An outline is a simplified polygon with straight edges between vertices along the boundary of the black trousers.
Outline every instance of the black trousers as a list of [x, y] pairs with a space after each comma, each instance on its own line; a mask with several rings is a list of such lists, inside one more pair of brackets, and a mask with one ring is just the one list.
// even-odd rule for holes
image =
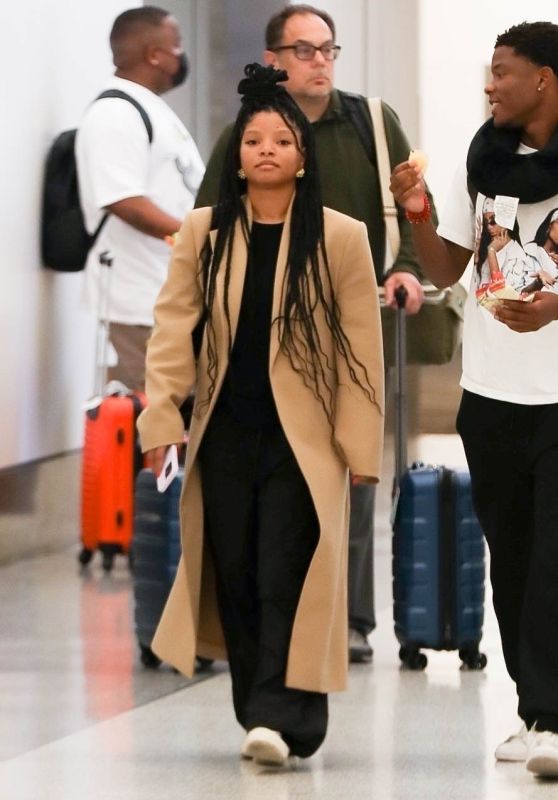
[[227, 410], [218, 407], [210, 420], [200, 450], [200, 459], [206, 532], [215, 565], [219, 606], [229, 660], [236, 718], [247, 731], [261, 725], [280, 732], [294, 755], [308, 757], [318, 749], [325, 737], [328, 719], [327, 695], [285, 687], [286, 665], [294, 618], [303, 583], [319, 537], [319, 525], [311, 495], [282, 429], [278, 426], [257, 429], [243, 426], [236, 422]]
[[350, 487], [350, 514], [348, 568], [348, 602], [349, 626], [367, 635], [376, 627], [374, 604], [374, 523], [375, 485], [357, 484]]
[[530, 728], [536, 720], [538, 728], [558, 732], [558, 404], [529, 406], [494, 400], [464, 391], [456, 426], [462, 438], [471, 474], [474, 505], [488, 542], [491, 558], [490, 572], [494, 605], [499, 625], [507, 670], [517, 686], [520, 716]]

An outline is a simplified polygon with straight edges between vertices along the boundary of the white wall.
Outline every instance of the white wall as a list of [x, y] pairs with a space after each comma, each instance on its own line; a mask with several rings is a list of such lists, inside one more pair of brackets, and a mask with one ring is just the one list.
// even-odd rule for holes
[[2, 165], [2, 191], [0, 195], [0, 239], [2, 243], [0, 305], [0, 467], [19, 463], [80, 446], [82, 434], [82, 415], [80, 405], [92, 389], [93, 327], [80, 302], [82, 275], [59, 275], [41, 268], [39, 250], [39, 212], [44, 155], [50, 142], [60, 130], [76, 126], [85, 107], [113, 71], [107, 37], [114, 17], [127, 7], [138, 5], [125, 0], [95, 0], [92, 4], [70, 0], [29, 0], [20, 6], [1, 4], [0, 25], [2, 32], [2, 80], [0, 89]]

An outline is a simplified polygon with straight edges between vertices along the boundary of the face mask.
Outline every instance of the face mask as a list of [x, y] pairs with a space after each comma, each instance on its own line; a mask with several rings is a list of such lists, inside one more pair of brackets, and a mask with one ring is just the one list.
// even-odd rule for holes
[[176, 72], [172, 75], [172, 86], [173, 88], [177, 87], [183, 83], [186, 79], [188, 75], [189, 69], [189, 65], [187, 57], [185, 53], [183, 53], [178, 57], [179, 65]]

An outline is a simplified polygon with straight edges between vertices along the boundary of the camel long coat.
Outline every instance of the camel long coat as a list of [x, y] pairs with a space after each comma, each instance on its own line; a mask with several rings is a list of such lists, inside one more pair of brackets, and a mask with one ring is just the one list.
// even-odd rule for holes
[[[280, 421], [311, 492], [320, 524], [320, 537], [303, 586], [293, 626], [286, 675], [286, 686], [312, 691], [327, 692], [345, 689], [347, 674], [347, 619], [348, 471], [378, 480], [383, 443], [383, 369], [380, 319], [377, 289], [365, 225], [331, 209], [324, 209], [325, 237], [333, 292], [340, 310], [341, 324], [357, 359], [365, 366], [373, 392], [373, 401], [351, 380], [345, 361], [336, 351], [322, 311], [318, 305], [315, 312], [322, 348], [337, 377], [333, 431], [319, 400], [290, 365], [288, 358], [281, 350], [275, 321], [272, 326], [269, 365], [271, 385]], [[143, 451], [182, 440], [184, 429], [178, 408], [197, 382], [195, 411], [190, 430], [180, 513], [183, 557], [152, 645], [157, 655], [191, 677], [197, 655], [209, 658], [227, 658], [217, 609], [213, 565], [205, 540], [198, 450], [228, 366], [228, 337], [224, 311], [224, 269], [218, 271], [214, 317], [218, 364], [215, 394], [207, 405], [209, 383], [206, 332], [196, 368], [191, 334], [200, 318], [203, 303], [198, 261], [210, 224], [211, 208], [199, 208], [186, 217], [173, 252], [168, 278], [160, 293], [155, 310], [155, 323], [147, 354], [147, 406], [138, 421]], [[233, 339], [238, 320], [247, 260], [247, 246], [238, 222], [234, 241], [229, 294], [229, 307]], [[279, 247], [274, 288], [272, 320], [280, 313], [287, 264], [290, 218], [289, 210]]]

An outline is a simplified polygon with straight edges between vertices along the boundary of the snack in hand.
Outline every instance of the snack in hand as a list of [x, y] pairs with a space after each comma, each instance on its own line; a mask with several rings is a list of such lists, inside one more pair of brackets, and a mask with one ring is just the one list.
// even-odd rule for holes
[[522, 294], [510, 285], [506, 284], [503, 276], [498, 272], [498, 277], [487, 284], [483, 285], [476, 290], [476, 298], [478, 303], [493, 314], [496, 312], [498, 306], [502, 301], [507, 299], [514, 300], [520, 300], [524, 302], [532, 302], [534, 295], [530, 295]]
[[423, 151], [419, 150], [411, 150], [408, 159], [408, 163], [414, 166], [423, 174], [427, 167], [428, 163], [428, 159], [426, 155]]
[[179, 233], [178, 231], [170, 235], [166, 235], [164, 238], [165, 242], [171, 247], [173, 247], [179, 240]]

